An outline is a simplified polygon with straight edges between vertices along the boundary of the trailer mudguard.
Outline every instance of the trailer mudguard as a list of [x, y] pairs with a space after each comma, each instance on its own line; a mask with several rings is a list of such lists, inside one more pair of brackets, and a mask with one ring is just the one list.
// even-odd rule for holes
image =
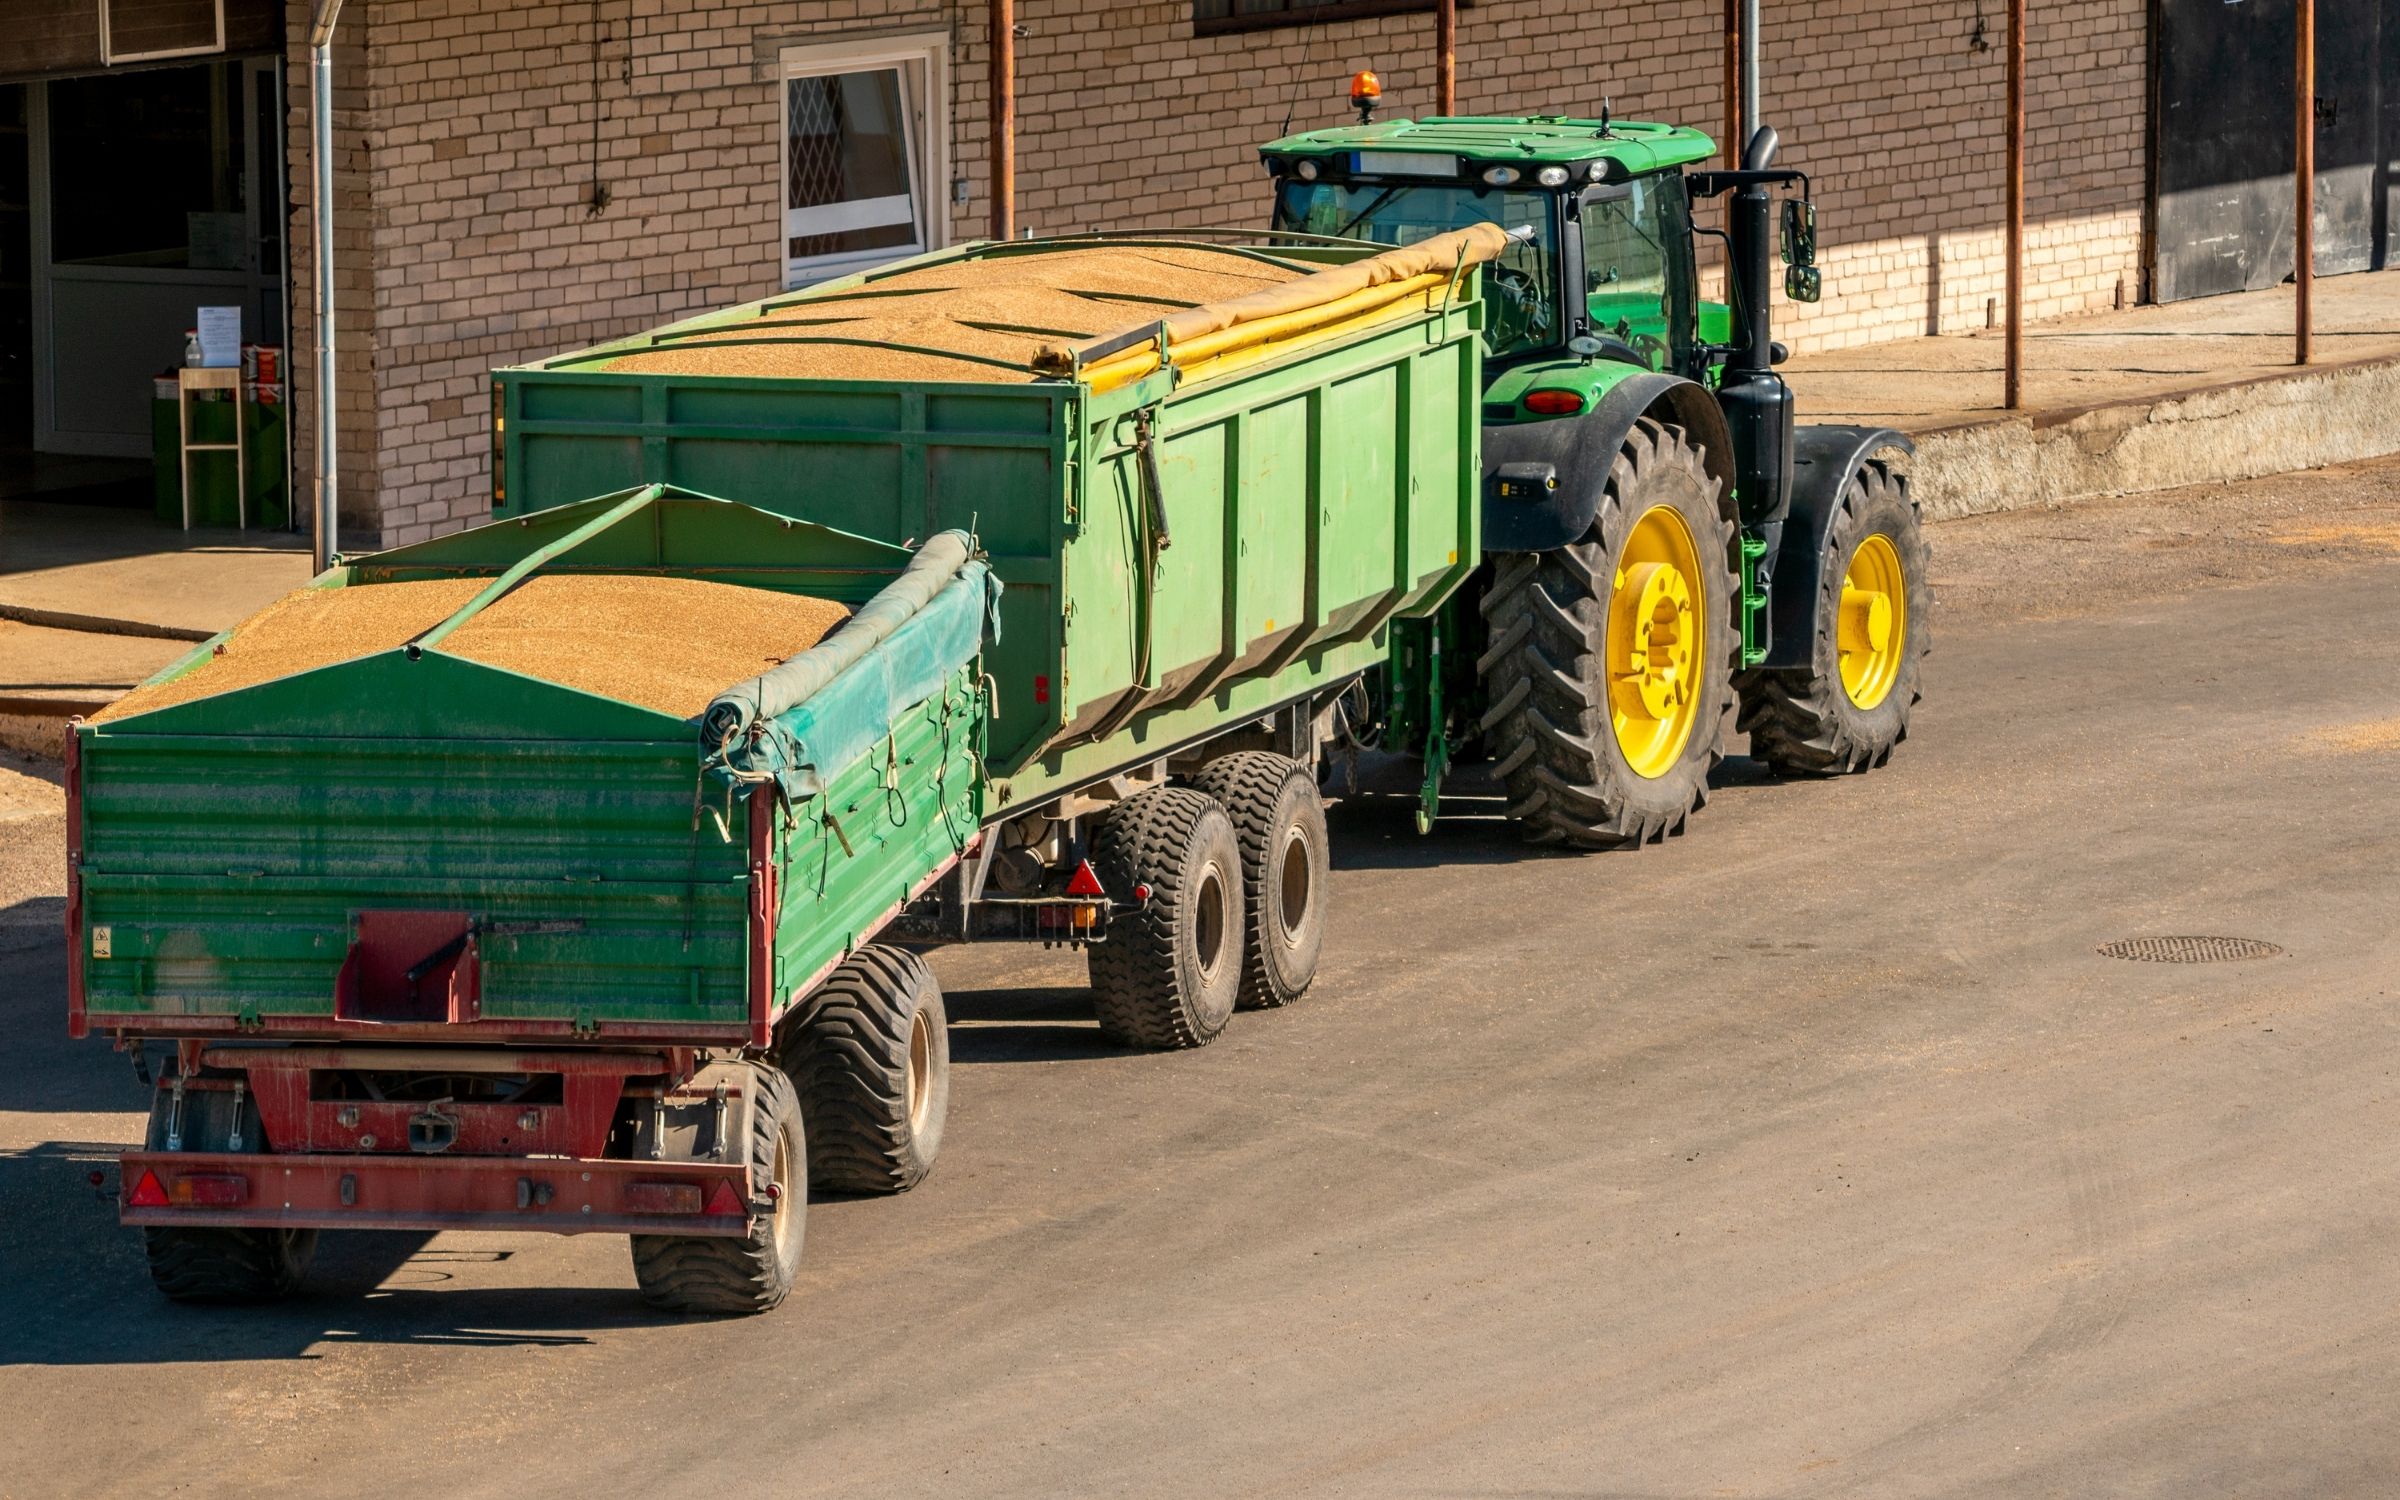
[[[1723, 498], [1729, 502], [1736, 480], [1730, 439], [1722, 413], [1705, 387], [1676, 375], [1635, 371], [1609, 388], [1589, 411], [1576, 418], [1489, 426], [1483, 429], [1483, 541], [1486, 552], [1548, 551], [1581, 539], [1596, 517], [1613, 459], [1640, 417], [1653, 414], [1683, 426], [1703, 449], [1708, 471], [1724, 485]], [[1500, 483], [1504, 468], [1519, 465], [1548, 465], [1556, 486]]]
[[1768, 668], [1807, 668], [1816, 628], [1810, 616], [1818, 598], [1825, 542], [1850, 479], [1878, 451], [1894, 448], [1913, 455], [1914, 443], [1896, 430], [1880, 427], [1822, 425], [1800, 427], [1795, 434], [1791, 507], [1777, 538], [1770, 527], [1770, 550], [1759, 583], [1770, 594], [1770, 643], [1763, 665]]

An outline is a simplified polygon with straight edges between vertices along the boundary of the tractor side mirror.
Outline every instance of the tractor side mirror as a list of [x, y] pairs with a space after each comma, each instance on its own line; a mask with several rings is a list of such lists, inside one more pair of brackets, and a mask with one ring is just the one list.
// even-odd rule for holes
[[1791, 301], [1814, 304], [1820, 300], [1822, 291], [1822, 272], [1814, 266], [1794, 264], [1786, 268], [1785, 291]]
[[1816, 222], [1813, 203], [1805, 199], [1786, 199], [1782, 206], [1782, 258], [1787, 265], [1795, 267], [1813, 267], [1816, 261], [1817, 243]]

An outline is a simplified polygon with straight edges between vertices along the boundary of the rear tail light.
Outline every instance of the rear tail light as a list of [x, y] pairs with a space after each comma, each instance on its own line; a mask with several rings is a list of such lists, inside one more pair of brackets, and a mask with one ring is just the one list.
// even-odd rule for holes
[[1523, 404], [1528, 411], [1544, 415], [1573, 415], [1585, 409], [1585, 397], [1574, 390], [1532, 390], [1523, 397]]
[[127, 1204], [134, 1207], [165, 1207], [168, 1202], [167, 1196], [155, 1172], [145, 1169], [128, 1195]]
[[170, 1190], [170, 1199], [178, 1205], [197, 1206], [238, 1206], [247, 1202], [249, 1195], [249, 1183], [247, 1178], [238, 1174], [183, 1174], [174, 1178]]
[[729, 1181], [721, 1178], [710, 1192], [705, 1210], [708, 1215], [741, 1216], [745, 1211], [742, 1202]]

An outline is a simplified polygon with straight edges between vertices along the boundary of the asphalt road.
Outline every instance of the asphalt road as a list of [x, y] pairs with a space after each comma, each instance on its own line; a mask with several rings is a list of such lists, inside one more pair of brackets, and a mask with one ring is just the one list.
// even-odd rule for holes
[[[1631, 856], [1533, 857], [1472, 816], [1417, 838], [1401, 809], [1337, 809], [1336, 929], [1316, 992], [1194, 1054], [1122, 1055], [1099, 1044], [1068, 958], [1006, 948], [944, 955], [958, 1063], [943, 1164], [906, 1198], [815, 1204], [802, 1288], [773, 1316], [718, 1324], [660, 1320], [638, 1303], [621, 1241], [520, 1236], [331, 1239], [308, 1295], [268, 1311], [194, 1311], [161, 1303], [91, 1173], [138, 1133], [143, 1096], [120, 1058], [63, 1038], [52, 816], [1, 821], [0, 1233], [0, 1495], [727, 1495], [1593, 1497], [2379, 1496], [2400, 1493], [2400, 838], [2400, 463], [1950, 526], [1934, 538], [1945, 612], [1918, 732], [1886, 772], [1832, 784], [1775, 784], [1743, 760], [1688, 838]], [[2129, 963], [2094, 951], [2121, 936], [2256, 937], [2282, 956], [2216, 964]]]

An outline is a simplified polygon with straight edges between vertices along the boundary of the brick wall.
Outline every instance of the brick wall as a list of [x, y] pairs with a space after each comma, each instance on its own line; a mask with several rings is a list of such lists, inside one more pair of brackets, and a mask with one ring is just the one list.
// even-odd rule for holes
[[[488, 507], [487, 371], [770, 292], [781, 283], [779, 48], [895, 29], [947, 28], [952, 169], [969, 201], [948, 207], [954, 237], [978, 234], [987, 220], [988, 50], [982, 0], [559, 0], [496, 7], [481, 0], [378, 0], [346, 12], [338, 84], [343, 510], [350, 545], [412, 541], [478, 519]], [[1787, 162], [1815, 174], [1829, 294], [1818, 307], [1784, 309], [1778, 331], [1809, 349], [1980, 327], [2001, 291], [2002, 0], [1810, 0], [1767, 9], [1765, 116], [1783, 132]], [[1432, 110], [1431, 17], [1413, 15], [1194, 39], [1186, 0], [1019, 0], [1019, 225], [1043, 232], [1138, 223], [1256, 223], [1265, 205], [1254, 145], [1282, 131], [1339, 122], [1349, 72], [1371, 65], [1385, 78], [1389, 114]], [[2030, 30], [2029, 316], [2079, 312], [2136, 295], [2141, 221], [2146, 0], [2087, 0]], [[1605, 96], [1619, 115], [1720, 127], [1722, 0], [1483, 0], [1461, 14], [1460, 103], [1465, 112], [1593, 112]], [[295, 349], [309, 339], [305, 15], [294, 3]]]

